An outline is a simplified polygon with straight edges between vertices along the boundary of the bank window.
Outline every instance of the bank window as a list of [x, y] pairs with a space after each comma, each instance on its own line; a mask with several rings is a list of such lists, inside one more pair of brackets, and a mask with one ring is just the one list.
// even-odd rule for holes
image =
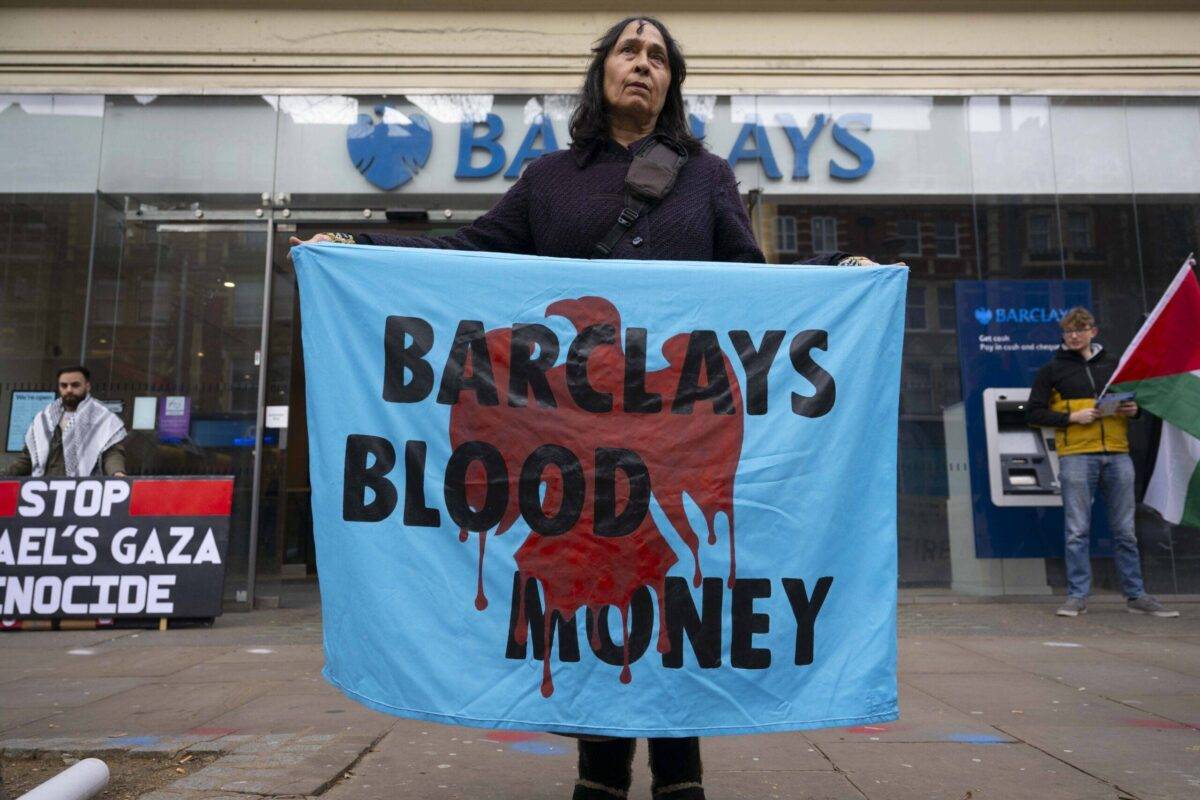
[[813, 249], [814, 253], [832, 253], [838, 251], [837, 232], [837, 221], [835, 217], [826, 217], [818, 216], [812, 218], [811, 223]]
[[911, 414], [932, 414], [934, 410], [932, 365], [928, 363], [916, 362], [911, 362], [904, 365], [902, 372], [902, 400], [904, 411]]
[[940, 330], [953, 331], [956, 327], [956, 307], [955, 292], [952, 286], [937, 287], [938, 322]]
[[906, 301], [906, 329], [913, 330], [928, 330], [926, 298], [925, 286], [917, 286], [909, 289]]
[[898, 254], [902, 256], [919, 256], [921, 252], [920, 227], [919, 221], [912, 219], [901, 219], [896, 222], [896, 236], [899, 245]]
[[1083, 211], [1067, 213], [1067, 238], [1068, 248], [1073, 251], [1090, 251], [1094, 248], [1092, 217], [1090, 213]]
[[941, 369], [941, 390], [943, 407], [948, 406], [961, 401], [960, 373], [957, 367], [949, 363], [943, 363]]
[[1052, 241], [1051, 215], [1047, 212], [1033, 212], [1028, 215], [1027, 224], [1027, 245], [1030, 252], [1036, 254], [1043, 254], [1051, 252], [1053, 248]]
[[944, 257], [955, 257], [959, 256], [958, 225], [955, 220], [938, 220], [935, 224], [935, 237], [936, 255]]
[[172, 283], [167, 280], [158, 279], [143, 281], [140, 286], [138, 313], [138, 319], [140, 323], [165, 323], [171, 319], [170, 295], [173, 288]]
[[775, 221], [775, 249], [779, 252], [786, 252], [791, 253], [797, 251], [797, 229], [795, 216], [776, 216]]

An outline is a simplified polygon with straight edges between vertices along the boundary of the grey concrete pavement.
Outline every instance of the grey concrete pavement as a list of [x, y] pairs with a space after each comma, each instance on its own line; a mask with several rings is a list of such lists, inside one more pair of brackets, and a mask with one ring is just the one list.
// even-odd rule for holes
[[[709, 797], [862, 800], [998, 798], [1178, 800], [1200, 797], [1200, 597], [1170, 599], [1184, 617], [1166, 620], [1130, 615], [1115, 598], [1093, 601], [1088, 615], [1074, 620], [1054, 617], [1051, 601], [983, 603], [942, 593], [903, 593], [899, 611], [901, 718], [896, 723], [793, 734], [711, 738], [704, 741], [705, 781]], [[325, 796], [334, 800], [400, 798], [568, 798], [574, 779], [574, 743], [557, 736], [467, 729], [396, 719], [359, 707], [321, 681], [320, 612], [311, 591], [300, 607], [226, 615], [210, 629], [9, 633], [0, 636], [0, 747], [8, 751], [205, 751], [223, 754], [215, 763], [145, 798], [149, 800]], [[643, 743], [631, 796], [650, 796]]]

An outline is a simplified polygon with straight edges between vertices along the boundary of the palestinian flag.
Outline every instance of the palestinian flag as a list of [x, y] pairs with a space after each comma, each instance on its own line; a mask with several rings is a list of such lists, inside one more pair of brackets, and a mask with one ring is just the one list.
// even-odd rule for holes
[[1159, 454], [1145, 501], [1171, 522], [1200, 526], [1200, 422], [1200, 285], [1194, 272], [1195, 261], [1190, 255], [1123, 355], [1106, 391], [1134, 391], [1138, 405], [1164, 420]]

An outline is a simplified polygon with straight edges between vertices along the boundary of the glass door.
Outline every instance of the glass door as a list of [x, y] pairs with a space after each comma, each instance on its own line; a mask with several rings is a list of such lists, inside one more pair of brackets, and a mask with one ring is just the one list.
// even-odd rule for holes
[[[253, 597], [254, 562], [251, 531], [259, 515], [255, 495], [256, 457], [264, 306], [270, 233], [269, 220], [182, 222], [167, 214], [157, 219], [144, 219], [138, 214], [106, 215], [98, 234], [85, 337], [86, 362], [92, 370], [94, 395], [119, 407], [130, 434], [127, 444], [128, 469], [133, 475], [234, 475], [235, 487], [225, 588], [227, 602], [249, 603]], [[265, 431], [263, 442], [273, 443], [277, 431]]]

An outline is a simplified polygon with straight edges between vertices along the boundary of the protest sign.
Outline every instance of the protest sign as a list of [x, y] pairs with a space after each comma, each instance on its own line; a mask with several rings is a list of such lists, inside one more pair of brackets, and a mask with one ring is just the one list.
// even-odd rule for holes
[[667, 262], [594, 261], [340, 245], [309, 245], [294, 250], [301, 290], [315, 530], [323, 604], [327, 678], [356, 700], [398, 715], [479, 726], [632, 736], [736, 733], [858, 724], [895, 718], [896, 442], [899, 367], [907, 270], [901, 267], [827, 268]]

